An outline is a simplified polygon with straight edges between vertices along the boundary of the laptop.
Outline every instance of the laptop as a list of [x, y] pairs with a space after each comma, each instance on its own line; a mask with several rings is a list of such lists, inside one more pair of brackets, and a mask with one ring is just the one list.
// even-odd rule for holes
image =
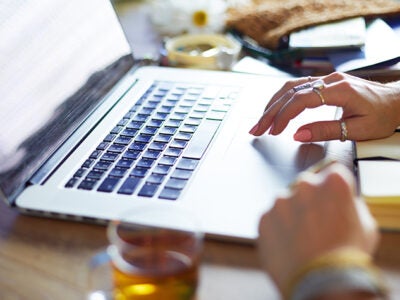
[[2, 7], [0, 74], [0, 189], [1, 199], [22, 213], [39, 216], [105, 224], [125, 211], [150, 203], [160, 210], [168, 206], [179, 206], [195, 212], [207, 237], [252, 243], [257, 237], [257, 227], [260, 216], [273, 205], [275, 197], [303, 170], [323, 157], [325, 145], [320, 143], [304, 144], [293, 141], [294, 130], [303, 123], [323, 118], [332, 119], [335, 112], [327, 106], [307, 111], [291, 122], [289, 128], [279, 136], [252, 137], [248, 132], [257, 121], [269, 99], [287, 79], [226, 72], [137, 65], [111, 3], [105, 0], [67, 1], [19, 1], [10, 1]]

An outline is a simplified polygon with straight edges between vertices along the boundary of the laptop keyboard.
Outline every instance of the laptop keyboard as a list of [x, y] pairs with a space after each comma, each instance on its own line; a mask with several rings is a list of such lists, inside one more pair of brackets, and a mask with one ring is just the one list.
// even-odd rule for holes
[[146, 91], [140, 99], [125, 115], [107, 135], [65, 185], [66, 188], [76, 188], [86, 190], [93, 190], [106, 193], [114, 193], [147, 197], [156, 197], [161, 199], [176, 200], [179, 196], [194, 172], [225, 116], [228, 112], [238, 92], [238, 88], [225, 86], [216, 87], [157, 81]]

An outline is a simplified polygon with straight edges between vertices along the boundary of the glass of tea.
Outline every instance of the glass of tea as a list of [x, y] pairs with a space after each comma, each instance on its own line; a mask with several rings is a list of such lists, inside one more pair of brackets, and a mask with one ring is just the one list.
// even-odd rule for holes
[[[194, 214], [175, 205], [156, 206], [150, 205], [128, 211], [109, 223], [107, 230], [108, 239], [110, 243], [105, 254], [98, 255], [92, 263], [92, 287], [89, 299], [107, 299], [126, 300], [137, 299], [150, 300], [154, 299], [173, 300], [191, 300], [195, 298], [198, 281], [198, 272], [203, 243], [203, 235]], [[103, 275], [102, 281], [98, 280], [99, 269]], [[102, 282], [102, 288], [98, 287], [98, 282]]]

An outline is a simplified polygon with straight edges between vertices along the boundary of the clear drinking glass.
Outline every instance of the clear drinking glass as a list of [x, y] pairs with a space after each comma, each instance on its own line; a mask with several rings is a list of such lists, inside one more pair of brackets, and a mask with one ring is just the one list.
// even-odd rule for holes
[[202, 249], [203, 235], [194, 214], [175, 205], [168, 205], [160, 207], [151, 205], [127, 211], [117, 219], [110, 222], [106, 232], [110, 243], [106, 251], [93, 257], [90, 268], [90, 300], [107, 299], [129, 300], [134, 299], [157, 299], [170, 300], [175, 299], [189, 300], [194, 299], [198, 282], [198, 272]]

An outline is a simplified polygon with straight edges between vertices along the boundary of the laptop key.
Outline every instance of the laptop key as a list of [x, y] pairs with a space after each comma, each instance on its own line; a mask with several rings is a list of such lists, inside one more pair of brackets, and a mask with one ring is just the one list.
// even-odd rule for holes
[[163, 165], [158, 165], [153, 169], [153, 173], [159, 174], [162, 175], [167, 175], [169, 172], [171, 168], [171, 166]]
[[79, 178], [83, 177], [84, 173], [88, 170], [84, 168], [81, 168], [79, 169], [74, 173], [73, 177], [78, 178]]
[[102, 142], [97, 146], [96, 150], [101, 150], [101, 151], [106, 149], [108, 147], [109, 143], [107, 142]]
[[176, 189], [180, 190], [184, 188], [187, 182], [187, 180], [185, 179], [170, 178], [167, 182], [165, 186], [167, 188]]
[[146, 147], [146, 143], [137, 142], [133, 142], [129, 147], [130, 150], [137, 151], [141, 151]]
[[206, 117], [208, 118], [206, 119], [214, 120], [218, 120], [220, 121], [224, 119], [226, 113], [222, 111], [213, 111], [213, 110], [209, 112]]
[[144, 158], [147, 158], [154, 159], [154, 160], [158, 158], [161, 152], [161, 151], [154, 150], [150, 149], [148, 149], [143, 155]]
[[181, 158], [177, 165], [177, 169], [190, 170], [194, 170], [197, 166], [199, 162], [199, 160], [195, 159]]
[[92, 159], [97, 159], [102, 153], [102, 151], [100, 150], [97, 150], [93, 151], [89, 158]]
[[125, 149], [126, 146], [124, 145], [116, 144], [112, 144], [108, 149], [109, 152], [118, 153], [122, 153]]
[[211, 120], [205, 119], [199, 126], [196, 131], [193, 135], [192, 138], [183, 153], [183, 157], [187, 158], [200, 159], [203, 155], [215, 134], [220, 124], [220, 121]]
[[158, 184], [154, 184], [152, 183], [146, 182], [141, 189], [138, 194], [139, 196], [148, 197], [153, 197], [159, 187], [159, 185]]
[[188, 142], [186, 141], [174, 139], [171, 143], [170, 146], [170, 147], [174, 148], [183, 149], [187, 146]]
[[171, 176], [171, 178], [184, 179], [186, 180], [189, 179], [193, 172], [189, 170], [187, 170], [175, 169]]
[[121, 134], [122, 136], [133, 137], [135, 136], [138, 131], [139, 130], [131, 128], [127, 128], [125, 129], [121, 132]]
[[127, 126], [128, 129], [138, 130], [143, 126], [144, 122], [142, 121], [131, 121]]
[[122, 157], [126, 159], [130, 159], [134, 160], [138, 158], [141, 153], [141, 151], [137, 150], [127, 150], [123, 155]]
[[164, 153], [166, 156], [179, 157], [181, 155], [182, 151], [182, 149], [169, 147], [169, 148], [166, 149]]
[[98, 170], [106, 170], [111, 166], [112, 162], [110, 161], [98, 161], [93, 168], [93, 169]]
[[152, 142], [149, 147], [149, 149], [153, 150], [157, 150], [160, 151], [164, 150], [167, 144], [163, 142]]
[[87, 159], [82, 165], [83, 168], [89, 168], [93, 165], [94, 161], [93, 159]]
[[104, 153], [100, 159], [102, 161], [107, 161], [111, 162], [115, 161], [118, 158], [119, 154], [117, 153], [105, 152], [107, 153]]
[[157, 133], [158, 128], [149, 126], [147, 126], [143, 129], [142, 129], [141, 133], [149, 136], [155, 135], [156, 131]]
[[113, 134], [118, 134], [123, 128], [123, 126], [117, 126], [115, 127], [111, 130], [112, 135]]
[[120, 168], [116, 167], [114, 168], [110, 171], [109, 176], [120, 178], [121, 178], [126, 174], [127, 170], [126, 168]]
[[115, 144], [122, 145], [127, 145], [131, 142], [132, 138], [132, 137], [123, 136], [119, 136], [114, 142]]
[[88, 179], [98, 180], [99, 179], [104, 175], [104, 171], [98, 170], [93, 170], [89, 172], [86, 177]]
[[173, 189], [165, 187], [162, 191], [159, 196], [159, 198], [163, 199], [172, 200], [176, 200], [179, 196], [181, 192], [181, 190], [175, 189]]
[[131, 173], [130, 174], [135, 177], [143, 177], [147, 174], [148, 170], [148, 168], [136, 167], [131, 171]]
[[91, 190], [93, 189], [97, 182], [97, 180], [85, 180], [83, 181], [79, 184], [78, 189]]
[[147, 182], [149, 183], [156, 184], [160, 184], [162, 183], [165, 176], [158, 174], [154, 173], [152, 174], [147, 178]]
[[113, 141], [117, 135], [115, 134], [110, 134], [112, 133], [108, 134], [107, 135], [104, 139], [104, 142], [108, 143]]
[[138, 161], [137, 166], [137, 167], [146, 168], [151, 168], [155, 160], [154, 159], [146, 158], [142, 158]]
[[128, 169], [133, 165], [134, 161], [135, 160], [129, 159], [120, 159], [116, 164], [117, 167], [122, 168]]
[[80, 180], [77, 178], [71, 178], [65, 185], [66, 188], [71, 188], [75, 186], [75, 184]]
[[103, 192], [112, 192], [120, 180], [120, 178], [112, 177], [108, 177], [104, 179], [104, 180], [101, 184], [97, 190]]
[[151, 141], [152, 137], [151, 135], [140, 134], [140, 135], [136, 137], [135, 142], [145, 143], [149, 143]]
[[161, 157], [159, 161], [157, 162], [161, 165], [173, 166], [174, 165], [176, 161], [176, 157], [170, 156], [165, 156]]
[[120, 194], [132, 195], [138, 186], [141, 180], [141, 178], [135, 177], [128, 177], [124, 182], [118, 191], [119, 195]]

